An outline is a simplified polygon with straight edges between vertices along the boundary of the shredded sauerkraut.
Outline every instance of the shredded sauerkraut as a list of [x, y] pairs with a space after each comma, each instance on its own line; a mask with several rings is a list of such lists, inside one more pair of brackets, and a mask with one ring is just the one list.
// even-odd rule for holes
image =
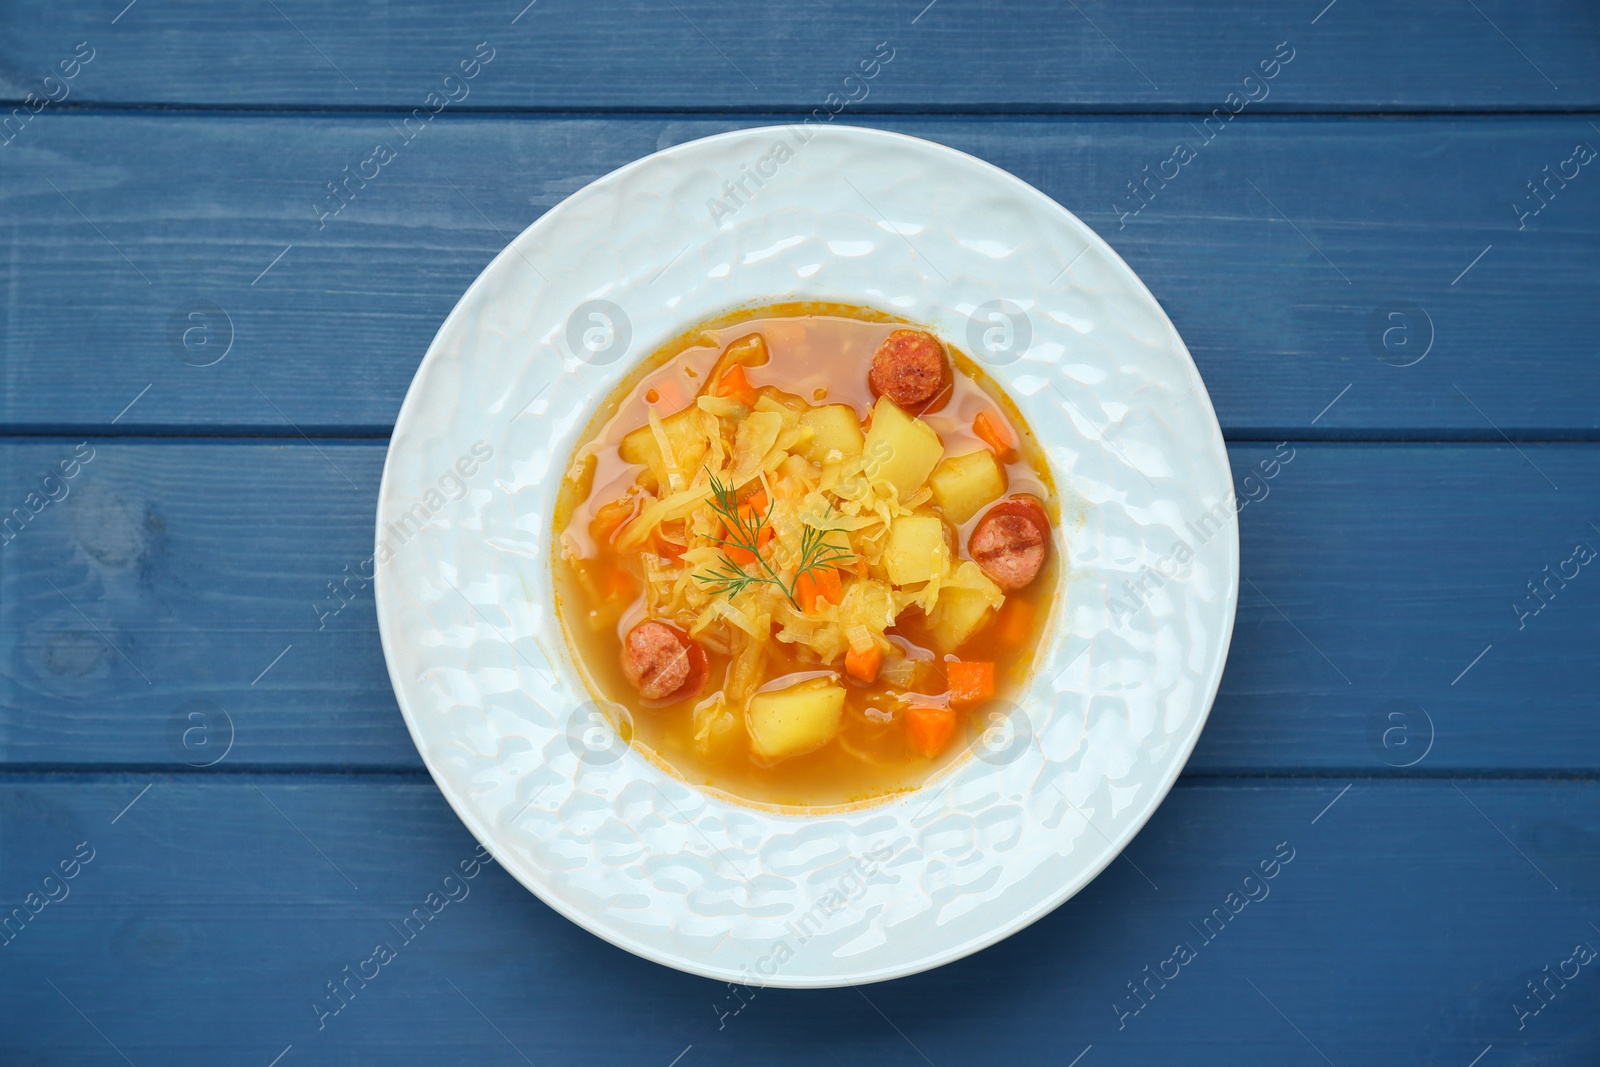
[[936, 567], [916, 560], [917, 581], [894, 582], [886, 558], [897, 523], [925, 508], [932, 495], [924, 473], [902, 500], [895, 443], [861, 446], [862, 431], [851, 415], [848, 440], [821, 439], [806, 414], [817, 409], [770, 389], [741, 398], [705, 392], [682, 410], [663, 416], [652, 406], [647, 423], [622, 450], [643, 466], [629, 497], [632, 515], [611, 536], [615, 550], [641, 554], [646, 611], [731, 659], [725, 686], [695, 708], [695, 743], [710, 747], [764, 678], [765, 657], [775, 643], [805, 651], [820, 664], [833, 665], [848, 655], [885, 657], [895, 670], [903, 654], [886, 636], [902, 612], [914, 608], [932, 619], [950, 590], [960, 590], [968, 612], [1000, 607], [1005, 595], [974, 562], [946, 557]]

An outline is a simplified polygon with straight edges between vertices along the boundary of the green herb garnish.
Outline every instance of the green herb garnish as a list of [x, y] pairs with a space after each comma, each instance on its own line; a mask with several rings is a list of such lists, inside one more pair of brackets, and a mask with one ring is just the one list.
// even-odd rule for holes
[[[834, 530], [805, 526], [802, 532], [800, 558], [793, 577], [786, 582], [760, 551], [762, 530], [768, 527], [774, 503], [769, 500], [766, 509], [758, 516], [753, 509], [740, 509], [736, 487], [711, 474], [712, 510], [722, 521], [726, 537], [710, 539], [724, 548], [722, 565], [708, 572], [694, 575], [714, 595], [725, 594], [733, 598], [753, 584], [769, 584], [779, 589], [797, 610], [801, 608], [795, 591], [801, 575], [811, 574], [814, 578], [820, 569], [854, 557], [848, 548], [829, 543], [826, 536]], [[746, 570], [744, 565], [728, 557], [729, 547], [749, 556], [765, 573]], [[826, 516], [834, 510], [830, 503]]]

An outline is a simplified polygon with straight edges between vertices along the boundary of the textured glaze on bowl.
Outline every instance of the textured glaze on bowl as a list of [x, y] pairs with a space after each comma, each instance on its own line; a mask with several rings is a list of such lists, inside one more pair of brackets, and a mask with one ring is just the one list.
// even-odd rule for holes
[[[1163, 799], [1196, 742], [1219, 683], [1237, 600], [1238, 555], [1231, 477], [1219, 429], [1196, 369], [1167, 317], [1129, 268], [1080, 221], [1031, 187], [979, 160], [922, 140], [860, 128], [768, 127], [687, 142], [622, 168], [580, 191], [519, 235], [466, 292], [430, 347], [397, 419], [379, 497], [376, 593], [382, 641], [399, 703], [420, 754], [455, 811], [505, 868], [558, 911], [617, 945], [683, 971], [755, 984], [820, 987], [881, 980], [941, 965], [1011, 934], [1070, 897], [1113, 859]], [[862, 810], [793, 816], [737, 805], [683, 784], [606, 732], [578, 676], [553, 609], [550, 517], [564, 465], [595, 407], [657, 343], [732, 308], [786, 299], [860, 303], [892, 311], [960, 342], [989, 328], [984, 305], [1007, 301], [1021, 346], [986, 363], [1040, 436], [1064, 505], [1058, 540], [1071, 560], [1051, 638], [1017, 710], [988, 747], [919, 791]], [[568, 325], [574, 310], [594, 300], [620, 308], [630, 344], [596, 358]], [[759, 166], [764, 182], [730, 212], [724, 184]], [[493, 455], [468, 478], [456, 464], [478, 444]]]

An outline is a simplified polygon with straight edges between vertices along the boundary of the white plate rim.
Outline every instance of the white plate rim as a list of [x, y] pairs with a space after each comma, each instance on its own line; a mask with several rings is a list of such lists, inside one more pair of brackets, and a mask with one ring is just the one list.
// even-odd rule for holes
[[[1031, 908], [993, 926], [988, 932], [898, 965], [842, 978], [775, 975], [760, 985], [791, 988], [829, 988], [886, 981], [936, 968], [976, 953], [1028, 927], [1077, 894], [1119, 856], [1165, 800], [1192, 755], [1215, 702], [1231, 643], [1238, 603], [1239, 555], [1237, 512], [1230, 507], [1225, 531], [1219, 531], [1228, 571], [1218, 643], [1207, 667], [1209, 682], [1195, 722], [1136, 815], [1117, 828], [1110, 843], [1053, 894], [1041, 896]], [[740, 981], [750, 973], [710, 966], [613, 931], [548, 888], [518, 864], [506, 864], [501, 843], [471, 808], [448, 786], [430, 756], [406, 691], [408, 682], [399, 670], [401, 650], [388, 618], [386, 584], [374, 577], [374, 596], [386, 666], [407, 729], [434, 782], [465, 826], [510, 874], [548, 906], [587, 931], [628, 952], [672, 968], [713, 979]], [[442, 322], [406, 392], [391, 435], [391, 448], [409, 432], [408, 417], [414, 419], [424, 371], [445, 338], [460, 328], [474, 298], [521, 250], [551, 228], [563, 208], [596, 189], [620, 183], [639, 170], [701, 149], [762, 134], [794, 131], [795, 124], [734, 129], [675, 144], [621, 166], [573, 193], [524, 229], [484, 267]], [[1061, 204], [1022, 179], [985, 160], [932, 140], [870, 127], [837, 125], [815, 128], [815, 135], [870, 138], [944, 156], [960, 166], [977, 166], [1044, 212], [1058, 213], [1075, 225], [1090, 247], [1116, 265], [1170, 327], [1172, 344], [1187, 363], [1193, 378], [1193, 400], [1201, 404], [1215, 434], [1224, 473], [1232, 483], [1215, 410], [1185, 343], [1144, 281], [1101, 236]], [[376, 506], [376, 539], [381, 543], [386, 507], [394, 502], [391, 455], [387, 453]]]

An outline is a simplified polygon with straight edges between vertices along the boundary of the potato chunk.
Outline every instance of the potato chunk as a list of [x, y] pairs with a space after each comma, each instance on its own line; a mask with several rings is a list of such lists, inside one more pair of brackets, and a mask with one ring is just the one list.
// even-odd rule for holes
[[813, 436], [805, 447], [804, 454], [807, 459], [819, 465], [826, 463], [831, 452], [839, 452], [838, 459], [848, 459], [861, 455], [864, 437], [854, 410], [847, 405], [831, 404], [805, 410], [800, 417], [800, 424], [813, 429]]
[[962, 588], [941, 588], [937, 605], [930, 620], [930, 632], [940, 652], [954, 652], [986, 623], [993, 612], [992, 601], [982, 593]]
[[895, 485], [900, 500], [906, 500], [921, 488], [943, 454], [943, 444], [937, 433], [924, 422], [909, 415], [886, 397], [881, 397], [873, 408], [871, 426], [865, 437], [863, 454], [869, 464], [865, 472], [870, 481]]
[[[693, 404], [661, 419], [662, 427], [680, 471], [693, 469], [705, 452], [705, 444], [697, 423], [698, 408]], [[626, 462], [648, 466], [660, 484], [667, 485], [667, 468], [651, 427], [647, 423], [626, 434], [619, 444], [619, 455]]]
[[783, 689], [758, 693], [748, 703], [747, 719], [752, 751], [759, 760], [772, 763], [811, 751], [833, 739], [839, 730], [846, 691], [829, 677], [811, 679]]
[[918, 585], [946, 572], [950, 557], [950, 551], [943, 522], [935, 515], [920, 512], [898, 517], [892, 523], [882, 559], [890, 581], [898, 586]]
[[930, 485], [934, 498], [950, 522], [958, 525], [966, 522], [984, 506], [1003, 495], [1007, 486], [1006, 475], [987, 448], [964, 455], [947, 457], [935, 468], [930, 478]]
[[978, 565], [969, 560], [961, 562], [951, 573], [940, 589], [937, 603], [928, 621], [933, 642], [940, 652], [954, 652], [990, 621], [996, 609], [1004, 603], [1005, 597], [1000, 588], [982, 572]]

